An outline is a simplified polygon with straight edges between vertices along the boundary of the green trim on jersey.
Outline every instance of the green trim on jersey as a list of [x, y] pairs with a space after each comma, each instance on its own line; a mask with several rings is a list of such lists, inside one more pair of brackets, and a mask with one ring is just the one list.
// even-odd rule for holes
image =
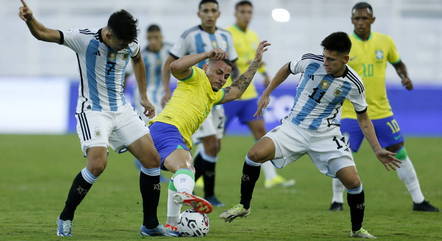
[[392, 65], [397, 64], [401, 62], [401, 59], [397, 60], [399, 61], [394, 62], [390, 62], [390, 64], [394, 64]]
[[218, 105], [219, 104], [224, 100], [225, 94], [225, 89], [223, 88], [221, 89], [222, 93], [222, 98], [216, 103], [213, 105]]
[[183, 79], [178, 79], [181, 81], [185, 81], [193, 77], [194, 73], [193, 66], [191, 69], [192, 73], [187, 77]]
[[371, 31], [369, 37], [367, 40], [364, 40], [362, 39], [354, 32], [351, 34], [357, 39], [361, 41], [367, 41], [371, 39], [373, 34], [372, 33]]

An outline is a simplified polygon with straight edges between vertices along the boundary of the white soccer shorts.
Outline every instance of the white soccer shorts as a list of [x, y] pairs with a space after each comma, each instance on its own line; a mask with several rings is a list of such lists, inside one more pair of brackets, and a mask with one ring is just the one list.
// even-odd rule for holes
[[215, 135], [218, 139], [222, 139], [224, 133], [224, 129], [225, 119], [224, 109], [222, 105], [215, 105], [212, 109], [205, 121], [203, 122], [199, 128], [194, 134], [192, 137], [195, 143], [198, 143], [200, 138], [203, 138], [209, 136]]
[[320, 132], [302, 128], [286, 120], [282, 125], [276, 127], [266, 134], [265, 137], [271, 138], [275, 145], [275, 157], [272, 161], [273, 165], [278, 168], [282, 168], [290, 163], [295, 161], [307, 153], [320, 172], [328, 176], [335, 177], [337, 171], [345, 167], [351, 166], [355, 166], [351, 152], [351, 151], [346, 140], [340, 131], [339, 126], [325, 132]]
[[84, 111], [86, 112], [76, 114], [77, 122], [77, 133], [81, 143], [81, 147], [84, 154], [86, 157], [88, 148], [95, 147], [107, 147], [109, 146], [117, 152], [124, 152], [127, 146], [143, 136], [149, 133], [149, 129], [132, 108], [130, 105], [123, 105], [119, 110], [114, 112], [106, 111]]

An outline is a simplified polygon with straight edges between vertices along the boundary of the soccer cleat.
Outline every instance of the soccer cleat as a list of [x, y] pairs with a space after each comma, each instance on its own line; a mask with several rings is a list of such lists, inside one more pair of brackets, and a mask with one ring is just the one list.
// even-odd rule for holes
[[[173, 238], [174, 237], [179, 237], [180, 235], [180, 234], [177, 227], [175, 226], [173, 226], [169, 224], [165, 224], [164, 227], [167, 233], [172, 234], [174, 234]], [[166, 236], [168, 236], [167, 234]]]
[[207, 214], [212, 212], [213, 208], [213, 206], [206, 200], [202, 198], [195, 195], [190, 194], [183, 192], [178, 192], [174, 194], [173, 199], [175, 203], [180, 204], [185, 204], [192, 207], [194, 210], [200, 213]]
[[423, 202], [416, 204], [418, 203], [413, 203], [413, 211], [431, 212], [439, 212], [439, 209], [436, 207], [430, 204], [428, 201], [424, 200]]
[[57, 224], [57, 236], [66, 237], [71, 237], [72, 235], [72, 221], [70, 220], [62, 220], [59, 218], [58, 217]]
[[204, 187], [204, 181], [202, 177], [201, 177], [197, 179], [195, 183], [195, 187], [202, 188]]
[[363, 228], [362, 228], [357, 231], [351, 231], [350, 236], [350, 237], [359, 238], [376, 239], [376, 237], [372, 235], [366, 230]]
[[219, 207], [223, 207], [224, 205], [223, 203], [218, 200], [216, 196], [211, 196], [209, 197], [205, 197], [206, 200], [210, 202], [213, 206]]
[[279, 185], [285, 187], [289, 187], [295, 185], [296, 181], [293, 179], [287, 180], [283, 177], [278, 175], [272, 179], [268, 180], [265, 180], [264, 186], [266, 187], [264, 188], [271, 188]]
[[242, 204], [238, 204], [233, 207], [221, 213], [219, 217], [225, 220], [225, 222], [232, 222], [235, 218], [240, 217], [245, 217], [249, 215], [250, 213], [250, 208], [246, 210]]
[[329, 210], [330, 211], [343, 211], [343, 203], [338, 202], [334, 202], [330, 205]]
[[158, 225], [157, 227], [149, 229], [150, 228], [146, 228], [143, 224], [140, 229], [140, 234], [142, 237], [151, 236], [159, 236], [178, 237], [179, 235], [180, 234], [176, 231], [173, 231], [169, 230], [162, 225]]

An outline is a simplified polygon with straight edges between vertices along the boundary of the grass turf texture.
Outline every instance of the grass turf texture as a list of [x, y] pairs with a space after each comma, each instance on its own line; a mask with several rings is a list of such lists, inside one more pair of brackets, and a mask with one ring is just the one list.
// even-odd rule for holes
[[[348, 206], [341, 212], [334, 213], [327, 211], [331, 198], [331, 179], [319, 173], [306, 156], [278, 172], [284, 176], [296, 178], [297, 184], [292, 188], [282, 188], [264, 189], [262, 174], [255, 189], [251, 215], [246, 218], [238, 219], [231, 223], [225, 223], [217, 217], [226, 208], [239, 202], [239, 184], [244, 155], [254, 142], [249, 137], [226, 137], [223, 141], [223, 148], [217, 168], [217, 181], [216, 192], [218, 196], [228, 207], [218, 208], [210, 215], [210, 233], [204, 240], [353, 240], [348, 237], [350, 226]], [[76, 136], [0, 135], [1, 154], [0, 159], [0, 240], [46, 240], [62, 240], [56, 236], [56, 219], [63, 206], [69, 188], [74, 177], [85, 165]], [[117, 154], [111, 151], [107, 168], [77, 210], [74, 222], [73, 235], [69, 240], [141, 240], [138, 233], [142, 217], [137, 173], [130, 154]], [[442, 213], [419, 213], [411, 211], [411, 200], [404, 186], [394, 172], [387, 172], [370, 151], [366, 142], [360, 152], [356, 156], [357, 166], [364, 184], [366, 195], [366, 210], [365, 227], [373, 234], [384, 240], [442, 240]], [[433, 138], [407, 138], [407, 148], [416, 168], [426, 198], [439, 207], [442, 207], [442, 177], [440, 173], [441, 139]], [[160, 223], [165, 221], [167, 188], [163, 184], [159, 212]], [[173, 238], [160, 237], [155, 239], [168, 240]], [[201, 194], [202, 190], [196, 189], [197, 193]]]

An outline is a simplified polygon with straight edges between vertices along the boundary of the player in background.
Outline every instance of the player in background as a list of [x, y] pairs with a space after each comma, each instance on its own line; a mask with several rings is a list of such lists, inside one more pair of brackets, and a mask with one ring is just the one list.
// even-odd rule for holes
[[260, 173], [260, 165], [267, 161], [272, 161], [275, 166], [281, 168], [307, 154], [308, 154], [321, 173], [338, 178], [343, 182], [348, 191], [347, 197], [350, 208], [352, 230], [350, 234], [352, 237], [369, 238], [375, 238], [362, 227], [364, 212], [364, 191], [351, 154], [344, 137], [340, 132], [338, 116], [344, 99], [348, 99], [357, 113], [358, 121], [377, 158], [389, 170], [399, 166], [399, 160], [394, 158], [394, 153], [384, 150], [379, 144], [372, 124], [367, 115], [367, 105], [365, 99], [364, 88], [356, 73], [346, 65], [349, 59], [349, 52], [352, 44], [346, 33], [338, 32], [329, 35], [322, 41], [323, 55], [306, 54], [297, 62], [293, 61], [286, 64], [280, 69], [264, 92], [259, 102], [256, 114], [261, 114], [263, 109], [268, 105], [271, 92], [292, 74], [302, 73], [300, 82], [297, 89], [293, 108], [282, 124], [269, 132], [252, 147], [246, 156], [241, 181], [241, 196], [240, 203], [219, 216], [229, 223], [237, 217], [243, 217], [250, 214], [250, 204], [254, 187]]
[[[246, 71], [248, 66], [254, 57], [256, 47], [259, 43], [259, 37], [254, 31], [249, 28], [253, 13], [253, 5], [249, 0], [239, 1], [235, 6], [235, 13], [236, 23], [226, 29], [232, 34], [234, 46], [238, 55], [237, 65], [240, 73]], [[233, 101], [225, 104], [224, 106], [226, 117], [226, 129], [235, 118], [238, 118], [239, 122], [248, 126], [256, 141], [266, 134], [265, 124], [262, 116], [254, 117], [253, 115], [257, 109], [258, 95], [255, 85], [251, 83], [239, 100]], [[276, 169], [270, 162], [266, 162], [261, 166], [264, 172], [265, 178], [264, 184], [266, 188], [270, 188], [276, 185], [281, 185], [286, 187], [293, 186], [295, 182], [293, 179], [288, 180], [277, 174]], [[270, 81], [263, 62], [258, 70], [264, 79], [265, 87]], [[232, 83], [228, 80], [227, 85]]]
[[80, 74], [79, 98], [76, 111], [78, 136], [80, 140], [83, 153], [87, 159], [86, 167], [82, 169], [74, 179], [63, 210], [60, 214], [57, 221], [57, 236], [72, 236], [72, 223], [76, 209], [107, 165], [108, 145], [118, 152], [128, 150], [142, 163], [143, 167], [140, 173], [140, 190], [143, 200], [143, 210], [144, 214], [143, 227], [149, 235], [169, 235], [166, 230], [158, 223], [157, 214], [157, 209], [160, 193], [159, 175], [160, 158], [150, 138], [148, 129], [124, 98], [123, 90], [125, 69], [131, 59], [140, 92], [141, 104], [145, 109], [144, 113], [150, 116], [154, 116], [154, 108], [146, 96], [145, 70], [136, 39], [137, 35], [137, 22], [130, 13], [124, 10], [114, 12], [110, 17], [106, 26], [96, 31], [87, 29], [67, 31], [56, 30], [47, 28], [36, 20], [27, 4], [22, 0], [22, 5], [19, 10], [19, 16], [26, 24], [33, 36], [39, 40], [61, 44], [70, 48], [76, 52]]
[[[163, 104], [170, 98], [171, 91], [169, 86], [170, 78], [170, 66], [171, 62], [186, 55], [203, 53], [216, 48], [219, 48], [226, 52], [229, 60], [233, 63], [233, 66], [231, 78], [235, 80], [238, 76], [238, 70], [235, 63], [237, 56], [230, 33], [226, 30], [217, 27], [216, 22], [220, 15], [219, 6], [217, 0], [201, 0], [198, 6], [198, 10], [197, 14], [201, 21], [201, 24], [184, 31], [180, 38], [175, 44], [170, 51], [170, 55], [166, 61], [163, 68], [163, 81], [165, 92]], [[193, 137], [196, 141], [202, 143], [198, 147], [195, 159], [196, 178], [203, 176], [204, 180], [204, 186], [205, 198], [215, 206], [220, 206], [224, 205], [216, 198], [214, 191], [215, 181], [215, 166], [220, 148], [224, 130], [225, 115], [222, 105], [218, 105], [213, 108], [206, 119]], [[201, 69], [207, 61], [206, 58], [196, 65]]]
[[[400, 57], [393, 40], [387, 35], [371, 31], [371, 25], [375, 22], [372, 6], [365, 2], [358, 2], [352, 9], [352, 22], [354, 26], [354, 31], [350, 37], [352, 44], [349, 65], [361, 76], [366, 88], [366, 99], [369, 107], [368, 111], [368, 115], [374, 125], [377, 137], [382, 147], [392, 152], [396, 152], [396, 158], [402, 161], [400, 166], [397, 170], [397, 174], [399, 178], [405, 185], [412, 198], [414, 211], [436, 212], [440, 210], [426, 201], [420, 187], [419, 181], [416, 172], [404, 146], [404, 139], [401, 133], [398, 123], [394, 117], [386, 92], [386, 84], [385, 79], [387, 63], [392, 64], [401, 80], [402, 85], [408, 90], [413, 90], [413, 85], [408, 75], [406, 66]], [[358, 151], [362, 142], [364, 135], [357, 123], [357, 117], [350, 104], [347, 100], [343, 106], [341, 130], [349, 139], [351, 149], [354, 153]], [[334, 211], [339, 211], [343, 209], [343, 192], [344, 186], [337, 179], [333, 179], [332, 186], [333, 192], [332, 203], [329, 210]]]
[[[147, 27], [146, 32], [146, 38], [148, 45], [143, 49], [142, 49], [141, 53], [146, 71], [146, 75], [147, 95], [149, 96], [152, 103], [154, 105], [156, 114], [160, 113], [162, 109], [161, 101], [164, 94], [164, 90], [162, 82], [162, 70], [163, 64], [166, 60], [169, 55], [169, 51], [172, 46], [170, 43], [163, 41], [163, 35], [160, 27], [156, 24], [152, 24]], [[138, 89], [135, 92], [135, 109], [146, 122], [149, 120], [142, 114], [144, 110], [140, 104], [140, 97]]]
[[[258, 68], [263, 54], [270, 44], [263, 40], [257, 48], [255, 59], [250, 63], [250, 67], [230, 87], [222, 88], [232, 71], [232, 63], [227, 59], [227, 53], [218, 48], [198, 54], [186, 55], [172, 62], [169, 68], [174, 76], [179, 81], [172, 97], [161, 113], [150, 122], [150, 129], [153, 141], [160, 155], [161, 167], [174, 173], [169, 184], [167, 206], [167, 221], [166, 228], [172, 232], [177, 232], [176, 227], [180, 213], [181, 205], [186, 204], [192, 206], [197, 212], [210, 213], [213, 207], [209, 202], [192, 194], [195, 185], [193, 163], [190, 151], [192, 147], [192, 135], [208, 116], [213, 106], [217, 104], [221, 104], [239, 98], [251, 82]], [[201, 70], [197, 65], [203, 60], [208, 60]]]

